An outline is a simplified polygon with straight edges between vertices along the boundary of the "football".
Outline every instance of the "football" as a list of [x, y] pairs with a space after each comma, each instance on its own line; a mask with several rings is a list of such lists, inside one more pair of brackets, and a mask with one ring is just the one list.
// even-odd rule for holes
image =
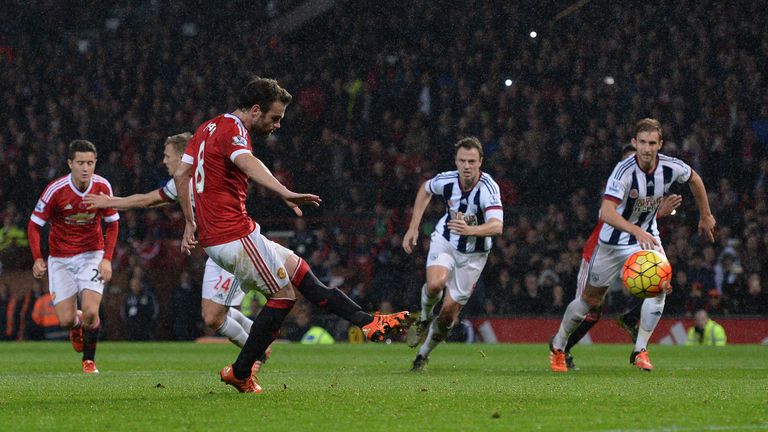
[[633, 295], [640, 298], [647, 298], [656, 296], [669, 286], [671, 280], [672, 272], [671, 265], [663, 255], [653, 250], [641, 250], [633, 254], [625, 261], [622, 271], [622, 279], [624, 287]]

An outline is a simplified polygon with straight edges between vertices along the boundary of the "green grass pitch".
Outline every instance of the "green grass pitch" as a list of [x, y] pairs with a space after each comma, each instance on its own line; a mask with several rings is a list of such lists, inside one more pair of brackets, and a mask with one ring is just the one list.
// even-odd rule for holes
[[259, 395], [240, 394], [219, 381], [218, 370], [235, 359], [237, 348], [227, 344], [102, 342], [96, 357], [101, 376], [85, 376], [79, 370], [79, 357], [67, 343], [0, 343], [0, 431], [107, 431], [214, 430], [293, 431], [510, 431], [553, 430], [579, 431], [707, 431], [768, 430], [768, 346], [730, 346], [722, 348], [650, 346], [650, 351], [656, 370], [648, 374], [628, 365], [629, 345], [585, 345], [573, 350], [580, 370], [558, 375], [549, 372], [546, 345], [482, 345], [448, 344], [439, 346], [433, 354], [426, 374], [413, 374], [408, 371], [415, 352], [402, 344], [382, 344], [314, 346], [278, 343], [260, 378], [266, 393]]

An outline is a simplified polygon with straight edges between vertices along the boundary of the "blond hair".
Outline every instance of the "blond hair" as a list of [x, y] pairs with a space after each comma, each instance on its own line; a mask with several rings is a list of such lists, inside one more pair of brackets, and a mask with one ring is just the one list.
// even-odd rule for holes
[[183, 154], [193, 134], [189, 132], [184, 132], [179, 134], [173, 135], [166, 138], [165, 145], [172, 145], [175, 150], [180, 154]]

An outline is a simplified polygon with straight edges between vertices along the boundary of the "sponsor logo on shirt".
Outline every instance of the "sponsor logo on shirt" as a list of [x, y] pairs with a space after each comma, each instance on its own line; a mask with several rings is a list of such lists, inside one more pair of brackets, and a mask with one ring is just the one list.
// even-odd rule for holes
[[71, 204], [67, 204], [64, 208], [64, 210], [69, 210], [73, 209], [72, 205]]
[[247, 147], [247, 139], [242, 136], [238, 135], [233, 137], [233, 145], [237, 146], [246, 147]]

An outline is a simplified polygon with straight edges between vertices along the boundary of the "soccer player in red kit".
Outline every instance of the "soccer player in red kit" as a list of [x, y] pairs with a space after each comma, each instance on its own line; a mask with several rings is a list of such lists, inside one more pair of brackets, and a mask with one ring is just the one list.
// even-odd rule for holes
[[[49, 289], [60, 326], [70, 329], [70, 338], [75, 351], [82, 352], [82, 368], [84, 373], [99, 374], [94, 361], [100, 325], [99, 310], [104, 284], [112, 278], [111, 258], [117, 240], [119, 215], [115, 209], [88, 209], [82, 198], [89, 193], [113, 195], [111, 185], [105, 178], [94, 174], [97, 157], [96, 147], [87, 140], [74, 140], [69, 144], [68, 163], [71, 173], [52, 182], [45, 188], [28, 223], [28, 238], [34, 261], [32, 272], [35, 278], [42, 278], [48, 271]], [[40, 229], [49, 221], [51, 225], [49, 239], [49, 256], [47, 262], [43, 259], [40, 244]], [[101, 221], [106, 222], [106, 242], [102, 233]], [[81, 309], [76, 308], [79, 296]]]
[[[197, 243], [195, 230], [201, 245], [212, 260], [239, 280], [244, 291], [260, 290], [269, 300], [253, 322], [249, 336], [236, 361], [220, 371], [221, 380], [242, 392], [259, 393], [263, 390], [253, 381], [252, 366], [277, 336], [284, 320], [295, 303], [297, 291], [314, 304], [328, 310], [362, 328], [363, 334], [371, 341], [383, 341], [386, 335], [400, 332], [409, 322], [409, 312], [386, 315], [366, 313], [340, 290], [328, 288], [317, 279], [306, 262], [289, 250], [261, 235], [259, 226], [246, 214], [245, 201], [249, 178], [277, 194], [299, 217], [303, 214], [298, 206], [307, 204], [318, 206], [321, 200], [317, 195], [292, 192], [280, 183], [263, 163], [252, 154], [251, 132], [266, 137], [278, 128], [292, 97], [272, 79], [254, 78], [242, 90], [237, 101], [238, 107], [233, 113], [220, 115], [202, 124], [195, 132], [174, 176], [179, 200], [186, 222], [181, 248], [187, 254]], [[190, 177], [194, 195], [194, 215], [189, 195]]]
[[[209, 258], [206, 263], [203, 277], [201, 306], [204, 322], [209, 328], [226, 337], [241, 349], [245, 344], [253, 322], [235, 307], [241, 304], [245, 294], [239, 287], [239, 283], [232, 274], [222, 269]], [[83, 199], [90, 208], [113, 208], [119, 210], [156, 207], [174, 203], [178, 201], [175, 183], [171, 178], [164, 186], [146, 193], [131, 195], [127, 197], [110, 196], [106, 194], [89, 194]], [[192, 136], [189, 131], [166, 138], [163, 161], [170, 175], [174, 174], [181, 162], [181, 158]], [[259, 359], [254, 363], [254, 372], [258, 372], [267, 359], [266, 355]]]

